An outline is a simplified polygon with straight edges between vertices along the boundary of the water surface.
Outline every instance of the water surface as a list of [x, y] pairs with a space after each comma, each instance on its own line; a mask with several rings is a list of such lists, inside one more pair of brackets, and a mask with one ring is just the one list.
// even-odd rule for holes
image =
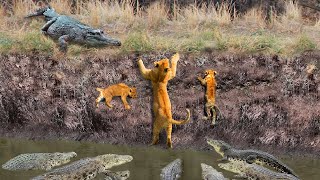
[[[201, 170], [200, 163], [205, 163], [212, 166], [223, 173], [227, 177], [232, 177], [233, 174], [218, 168], [216, 160], [222, 157], [213, 151], [178, 150], [168, 150], [155, 147], [157, 146], [147, 147], [135, 147], [123, 146], [85, 142], [59, 141], [36, 141], [12, 139], [6, 139], [0, 138], [0, 163], [1, 165], [10, 159], [22, 153], [49, 152], [63, 152], [74, 151], [79, 155], [71, 160], [74, 161], [86, 157], [90, 157], [108, 153], [119, 154], [127, 154], [133, 156], [134, 160], [129, 163], [114, 168], [111, 170], [130, 170], [130, 179], [135, 180], [159, 180], [161, 169], [175, 159], [180, 158], [183, 160], [183, 172], [181, 180], [197, 180], [201, 179]], [[320, 159], [308, 157], [286, 157], [284, 156], [279, 158], [295, 171], [302, 179], [309, 180], [320, 180]], [[37, 170], [27, 171], [10, 171], [0, 168], [0, 180], [21, 180], [28, 179], [46, 172], [44, 171]], [[101, 175], [96, 179], [103, 179]]]

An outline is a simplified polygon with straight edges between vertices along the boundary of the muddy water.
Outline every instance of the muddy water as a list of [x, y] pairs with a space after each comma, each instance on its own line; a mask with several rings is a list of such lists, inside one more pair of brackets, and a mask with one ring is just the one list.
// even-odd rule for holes
[[[219, 169], [216, 162], [219, 157], [219, 155], [212, 151], [175, 150], [167, 150], [154, 147], [137, 147], [119, 146], [86, 142], [54, 141], [34, 141], [10, 139], [0, 139], [0, 163], [1, 165], [11, 158], [22, 153], [45, 152], [61, 152], [74, 151], [79, 155], [71, 161], [73, 161], [81, 158], [99, 155], [109, 153], [133, 155], [134, 159], [133, 161], [127, 164], [113, 168], [113, 170], [130, 170], [130, 179], [139, 180], [155, 180], [160, 179], [159, 176], [161, 169], [169, 163], [177, 158], [181, 158], [183, 161], [183, 174], [181, 179], [188, 180], [201, 179], [201, 172], [200, 163], [202, 162], [210, 165], [222, 172], [226, 177], [232, 177], [233, 174], [227, 172]], [[307, 180], [316, 180], [320, 179], [320, 159], [308, 157], [286, 157], [284, 156], [280, 159], [294, 169], [301, 178]], [[0, 169], [0, 180], [18, 180], [29, 179], [44, 172], [45, 171], [16, 171], [16, 172]], [[104, 179], [100, 175], [97, 179]]]

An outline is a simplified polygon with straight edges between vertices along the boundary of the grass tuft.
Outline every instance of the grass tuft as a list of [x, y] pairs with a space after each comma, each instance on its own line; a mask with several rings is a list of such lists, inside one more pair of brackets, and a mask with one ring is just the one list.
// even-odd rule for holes
[[19, 43], [19, 50], [23, 51], [24, 52], [37, 51], [52, 54], [54, 45], [55, 45], [53, 41], [43, 36], [40, 32], [36, 31], [32, 31], [25, 34], [24, 34]]
[[11, 39], [8, 35], [4, 33], [0, 33], [0, 53], [7, 53], [13, 48], [14, 44], [15, 43], [13, 39]]
[[150, 39], [147, 33], [141, 32], [133, 32], [135, 33], [130, 33], [127, 38], [124, 42], [121, 48], [123, 51], [128, 53], [131, 52], [145, 52], [152, 51], [153, 49]]
[[294, 48], [295, 48], [296, 52], [302, 52], [316, 49], [317, 45], [307, 36], [308, 35], [302, 34], [296, 41]]

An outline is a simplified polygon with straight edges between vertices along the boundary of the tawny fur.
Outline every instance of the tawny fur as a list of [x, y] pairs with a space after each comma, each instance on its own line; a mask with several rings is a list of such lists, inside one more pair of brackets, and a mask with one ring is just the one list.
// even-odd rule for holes
[[[213, 70], [206, 70], [205, 73], [205, 78], [198, 77], [198, 79], [201, 83], [202, 85], [206, 86], [206, 99], [205, 110], [207, 115], [208, 116], [203, 119], [208, 119], [212, 118], [212, 125], [215, 125], [216, 121], [217, 115], [216, 109], [218, 109], [216, 105], [216, 88], [217, 84], [215, 78], [215, 74], [216, 76], [217, 72]], [[212, 109], [212, 113], [211, 115], [211, 111]]]
[[171, 104], [167, 90], [168, 81], [175, 77], [176, 73], [177, 63], [179, 59], [179, 54], [175, 54], [171, 59], [171, 68], [168, 59], [163, 59], [159, 61], [154, 62], [156, 68], [150, 69], [146, 69], [141, 59], [137, 62], [141, 73], [144, 78], [152, 82], [153, 92], [153, 110], [155, 117], [153, 128], [153, 136], [152, 145], [157, 144], [159, 140], [159, 134], [162, 129], [165, 128], [167, 136], [167, 146], [172, 149], [172, 142], [171, 138], [172, 128], [172, 124], [177, 124], [179, 125], [187, 123], [190, 119], [190, 112], [187, 108], [187, 119], [179, 121], [172, 119]]
[[114, 96], [121, 96], [121, 99], [124, 105], [125, 109], [129, 109], [131, 108], [126, 99], [127, 97], [128, 96], [132, 98], [136, 98], [137, 97], [136, 88], [127, 86], [127, 85], [123, 83], [119, 83], [119, 84], [112, 85], [106, 88], [96, 88], [96, 90], [100, 92], [99, 96], [96, 100], [96, 105], [97, 109], [99, 106], [99, 102], [100, 102], [104, 99], [107, 106], [111, 108], [113, 107], [110, 103], [110, 102]]

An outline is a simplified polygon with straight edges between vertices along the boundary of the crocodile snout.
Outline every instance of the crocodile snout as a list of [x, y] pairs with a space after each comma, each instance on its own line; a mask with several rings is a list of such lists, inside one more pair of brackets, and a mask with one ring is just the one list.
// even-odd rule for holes
[[117, 41], [115, 45], [117, 46], [121, 46], [122, 45], [120, 41], [118, 41], [118, 43]]

